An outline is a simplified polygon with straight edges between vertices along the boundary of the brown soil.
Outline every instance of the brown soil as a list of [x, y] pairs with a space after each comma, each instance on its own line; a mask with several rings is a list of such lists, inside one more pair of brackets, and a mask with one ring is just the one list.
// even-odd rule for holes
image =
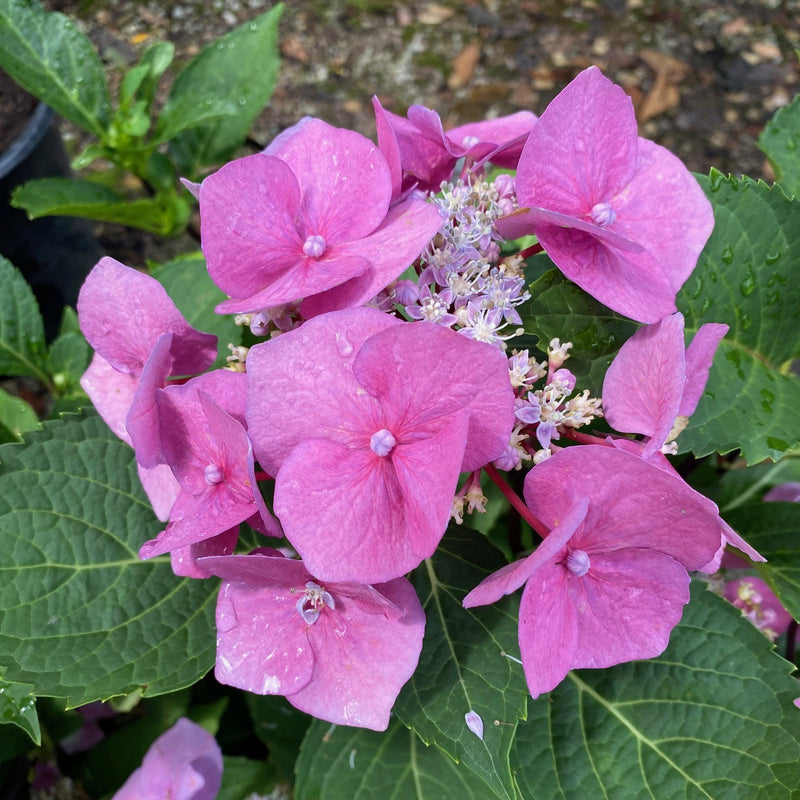
[[[705, 173], [713, 165], [725, 172], [770, 178], [769, 166], [757, 146], [757, 136], [776, 109], [788, 103], [800, 85], [800, 66], [794, 50], [800, 46], [800, 0], [483, 0], [427, 2], [420, 0], [286, 0], [280, 31], [282, 66], [272, 102], [253, 125], [251, 149], [265, 145], [281, 130], [307, 114], [375, 136], [370, 97], [376, 93], [387, 108], [401, 114], [413, 102], [437, 109], [448, 126], [526, 108], [538, 113], [575, 74], [593, 62], [633, 97], [640, 122], [640, 134], [670, 148], [694, 171]], [[206, 43], [270, 7], [261, 0], [117, 0], [90, 3], [85, 0], [51, 0], [47, 5], [77, 16], [109, 65], [131, 66], [148, 43], [167, 37], [176, 44], [177, 60], [184, 63]], [[126, 256], [135, 261], [161, 257], [148, 243]], [[176, 242], [177, 250], [192, 244]]]

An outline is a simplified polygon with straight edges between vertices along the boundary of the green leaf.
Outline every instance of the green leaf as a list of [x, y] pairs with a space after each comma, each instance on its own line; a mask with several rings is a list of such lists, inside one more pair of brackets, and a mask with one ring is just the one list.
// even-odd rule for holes
[[141, 689], [148, 695], [167, 693], [192, 684], [212, 666], [215, 655], [214, 626], [215, 582], [175, 578], [167, 557], [141, 562], [136, 554], [144, 541], [157, 535], [163, 525], [155, 518], [138, 480], [132, 449], [114, 436], [99, 416], [91, 414], [44, 423], [44, 430], [27, 434], [25, 445], [0, 445], [0, 660], [8, 680], [33, 684], [37, 695], [65, 698], [71, 706]]
[[216, 314], [214, 310], [216, 305], [228, 298], [215, 284], [209, 276], [202, 253], [196, 252], [182, 255], [153, 269], [151, 275], [160, 282], [188, 322], [196, 329], [217, 335], [221, 349], [216, 363], [218, 367], [225, 363], [225, 357], [231, 353], [227, 348], [227, 343], [240, 344], [242, 339], [242, 328], [234, 324], [233, 316]]
[[[513, 778], [507, 761], [518, 719], [525, 717], [528, 693], [520, 666], [504, 655], [518, 653], [516, 598], [508, 597], [491, 606], [467, 610], [460, 605], [465, 595], [490, 573], [505, 565], [506, 561], [485, 537], [469, 529], [452, 526], [434, 555], [415, 570], [411, 578], [426, 614], [426, 629], [419, 665], [397, 700], [393, 711], [428, 744], [434, 743], [454, 760], [461, 762], [479, 776], [501, 797], [514, 798]], [[485, 732], [482, 741], [466, 727], [465, 716], [471, 710], [483, 719]]]
[[0, 255], [0, 284], [3, 288], [0, 294], [0, 375], [27, 375], [35, 377], [49, 386], [49, 369], [42, 318], [33, 292], [21, 274], [8, 260]]
[[190, 210], [187, 202], [173, 192], [159, 194], [152, 198], [127, 200], [109, 188], [93, 181], [65, 178], [44, 178], [29, 181], [15, 190], [12, 197], [12, 205], [25, 210], [30, 219], [52, 215], [75, 216], [101, 221], [118, 223], [162, 235], [168, 235], [176, 232], [186, 225]]
[[800, 715], [792, 700], [800, 694], [789, 664], [774, 653], [768, 640], [723, 600], [696, 583], [692, 599], [662, 658], [634, 662], [606, 670], [574, 671], [556, 690], [529, 705], [529, 720], [519, 728], [512, 756], [523, 797], [535, 800], [585, 800], [591, 798], [681, 800], [797, 800], [800, 781]]
[[423, 745], [414, 734], [395, 720], [383, 734], [368, 730], [332, 725], [314, 719], [304, 740], [297, 764], [297, 780], [294, 793], [297, 800], [384, 800], [490, 800], [496, 796], [485, 784], [443, 755], [436, 748]]
[[767, 156], [772, 164], [777, 180], [790, 195], [800, 195], [800, 153], [798, 149], [800, 142], [800, 95], [797, 95], [790, 105], [780, 109], [759, 136], [758, 145]]
[[761, 502], [743, 506], [726, 515], [726, 521], [767, 559], [766, 563], [756, 565], [759, 573], [768, 583], [785, 607], [796, 620], [800, 618], [800, 504], [781, 502]]
[[0, 66], [22, 87], [54, 109], [57, 113], [102, 138], [109, 123], [111, 115], [110, 99], [103, 65], [91, 42], [72, 21], [60, 13], [47, 13], [40, 3], [30, 0], [0, 0]]
[[709, 179], [699, 178], [714, 207], [716, 225], [694, 272], [678, 296], [678, 307], [685, 314], [687, 331], [693, 332], [706, 322], [727, 323], [731, 328], [717, 351], [706, 389], [686, 431], [677, 439], [681, 448], [702, 456], [714, 452], [725, 453], [740, 448], [748, 464], [781, 457], [800, 443], [797, 410], [800, 406], [800, 378], [782, 373], [781, 366], [800, 355], [799, 319], [800, 297], [800, 225], [800, 200], [789, 200], [780, 189], [746, 178], [740, 180], [713, 171]]
[[[27, 733], [36, 745], [41, 744], [41, 734], [39, 721], [35, 704], [35, 698], [32, 693], [33, 686], [24, 684], [7, 682], [0, 676], [0, 724], [13, 724]], [[0, 727], [0, 733], [5, 737], [5, 733]]]
[[[195, 176], [200, 168], [221, 163], [229, 159], [244, 140], [254, 120], [268, 102], [275, 85], [280, 59], [277, 46], [277, 28], [284, 5], [278, 4], [266, 13], [245, 24], [208, 46], [178, 75], [159, 123], [166, 131], [160, 139], [167, 139], [182, 131], [170, 144], [170, 152], [184, 175]], [[183, 119], [197, 113], [200, 108], [226, 105], [230, 109], [215, 119], [192, 125], [183, 124]]]
[[788, 457], [776, 463], [766, 462], [747, 468], [728, 470], [718, 482], [717, 491], [712, 498], [718, 505], [723, 516], [727, 517], [730, 512], [739, 507], [759, 501], [767, 491], [780, 484], [792, 481], [800, 482], [800, 459]]
[[28, 403], [19, 397], [11, 394], [0, 388], [0, 427], [9, 433], [11, 437], [3, 441], [21, 441], [23, 433], [41, 428], [41, 424], [35, 411]]
[[543, 353], [553, 338], [558, 338], [563, 342], [572, 342], [573, 346], [567, 366], [580, 380], [578, 390], [588, 388], [595, 397], [600, 395], [605, 371], [619, 348], [638, 328], [638, 324], [610, 310], [565, 277], [554, 267], [548, 256], [540, 254], [530, 260], [537, 270], [550, 266], [548, 270], [530, 286], [531, 299], [519, 309], [526, 333], [537, 336]]
[[49, 353], [54, 385], [60, 394], [70, 394], [82, 391], [79, 382], [91, 359], [92, 350], [82, 333], [78, 332], [61, 333], [51, 344]]
[[277, 781], [274, 769], [269, 762], [251, 760], [247, 758], [223, 755], [223, 762], [222, 785], [214, 800], [245, 800], [254, 794], [264, 798], [277, 787]]
[[282, 696], [245, 693], [244, 697], [254, 723], [254, 729], [260, 740], [266, 744], [269, 750], [269, 762], [274, 764], [282, 778], [289, 781], [293, 779], [294, 767], [302, 740], [312, 720], [310, 716], [296, 709]]

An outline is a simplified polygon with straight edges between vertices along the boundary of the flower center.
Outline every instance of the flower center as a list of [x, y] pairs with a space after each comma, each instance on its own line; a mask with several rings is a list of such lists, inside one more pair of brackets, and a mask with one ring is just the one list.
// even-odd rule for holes
[[396, 445], [396, 440], [392, 433], [386, 429], [381, 429], [372, 435], [370, 442], [370, 447], [375, 454], [382, 457], [388, 456]]
[[204, 470], [204, 476], [206, 483], [212, 486], [221, 483], [224, 479], [224, 475], [221, 467], [213, 463], [209, 463]]
[[606, 227], [614, 222], [616, 218], [616, 213], [610, 203], [598, 203], [593, 206], [590, 212], [591, 220], [597, 225], [601, 227]]
[[322, 256], [326, 249], [326, 241], [321, 235], [312, 235], [308, 237], [303, 245], [303, 251], [305, 255], [309, 257], [318, 258]]
[[296, 608], [306, 623], [310, 625], [317, 621], [324, 606], [326, 606], [332, 610], [336, 607], [334, 599], [330, 593], [313, 581], [310, 581], [305, 584], [305, 590], [304, 595], [297, 601]]
[[582, 550], [577, 549], [569, 552], [566, 562], [567, 569], [578, 577], [584, 576], [588, 571], [590, 567], [590, 559], [588, 554]]

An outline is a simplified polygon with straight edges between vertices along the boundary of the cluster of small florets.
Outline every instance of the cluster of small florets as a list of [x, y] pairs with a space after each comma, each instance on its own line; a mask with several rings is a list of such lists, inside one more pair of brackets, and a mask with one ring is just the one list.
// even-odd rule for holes
[[508, 175], [500, 175], [491, 183], [476, 178], [467, 182], [443, 183], [439, 194], [431, 196], [431, 201], [437, 208], [445, 221], [439, 233], [427, 247], [420, 259], [420, 273], [417, 282], [403, 281], [396, 291], [396, 298], [412, 319], [432, 321], [452, 328], [472, 338], [504, 348], [507, 340], [521, 332], [517, 327], [522, 321], [516, 308], [530, 298], [522, 271], [523, 261], [517, 257], [500, 261], [500, 237], [495, 228], [495, 220], [515, 209], [514, 178]]

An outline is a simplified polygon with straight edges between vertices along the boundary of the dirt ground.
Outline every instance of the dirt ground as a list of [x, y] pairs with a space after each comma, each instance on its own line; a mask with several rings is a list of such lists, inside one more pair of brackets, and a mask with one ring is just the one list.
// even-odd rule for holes
[[[307, 114], [375, 136], [370, 96], [377, 93], [385, 107], [401, 114], [413, 102], [437, 109], [448, 127], [525, 108], [540, 113], [560, 89], [583, 68], [595, 63], [634, 98], [642, 135], [670, 148], [694, 171], [706, 173], [712, 165], [725, 172], [770, 178], [769, 166], [755, 143], [760, 131], [776, 109], [788, 103], [800, 87], [800, 0], [483, 0], [434, 2], [375, 0], [286, 0], [280, 31], [282, 65], [272, 102], [254, 124], [251, 147], [264, 146], [281, 130]], [[136, 61], [137, 53], [156, 40], [167, 38], [175, 42], [178, 62], [185, 62], [208, 42], [271, 7], [260, 0], [50, 0], [44, 4], [78, 18], [106, 61], [123, 69]]]

